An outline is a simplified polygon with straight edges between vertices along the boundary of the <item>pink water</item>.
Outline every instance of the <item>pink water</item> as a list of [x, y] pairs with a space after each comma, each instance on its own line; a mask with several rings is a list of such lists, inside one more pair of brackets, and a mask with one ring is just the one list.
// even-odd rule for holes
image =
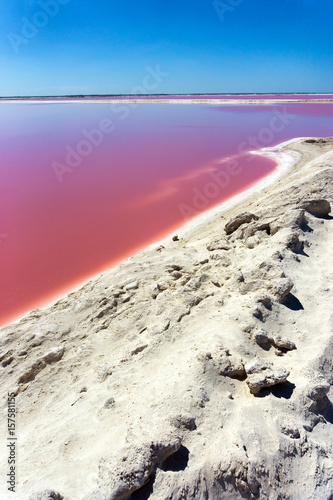
[[52, 103], [24, 104], [11, 103], [0, 107], [0, 254], [1, 258], [0, 325], [5, 324], [31, 309], [40, 306], [169, 233], [197, 214], [218, 204], [246, 188], [275, 169], [277, 165], [270, 159], [249, 155], [246, 151], [274, 145], [298, 136], [333, 136], [333, 104], [299, 104], [266, 106], [244, 105], [240, 106], [147, 104], [128, 105]]

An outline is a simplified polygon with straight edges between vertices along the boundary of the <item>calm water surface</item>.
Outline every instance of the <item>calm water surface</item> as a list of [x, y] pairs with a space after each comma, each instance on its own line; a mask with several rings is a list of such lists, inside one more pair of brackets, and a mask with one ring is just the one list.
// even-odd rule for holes
[[211, 105], [51, 103], [25, 104], [10, 103], [0, 106], [0, 259], [1, 265], [0, 326], [31, 309], [42, 305], [81, 282], [113, 265], [147, 245], [166, 235], [197, 214], [218, 204], [249, 186], [275, 169], [277, 165], [270, 159], [251, 156], [247, 151], [275, 145], [291, 138], [303, 136], [333, 136], [333, 104], [290, 104], [225, 106]]

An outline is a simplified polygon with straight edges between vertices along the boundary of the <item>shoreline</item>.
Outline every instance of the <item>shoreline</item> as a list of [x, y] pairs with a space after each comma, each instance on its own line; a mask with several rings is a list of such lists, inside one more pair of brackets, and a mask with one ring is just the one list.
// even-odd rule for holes
[[[333, 400], [332, 336], [333, 265], [331, 257], [333, 250], [333, 138], [298, 139], [264, 150], [260, 154], [279, 155], [278, 177], [268, 187], [242, 201], [204, 225], [191, 228], [193, 235], [175, 240], [170, 238], [164, 246], [144, 250], [97, 277], [45, 310], [32, 311], [26, 319], [1, 329], [0, 338], [1, 383], [4, 394], [11, 393], [19, 410], [20, 475], [25, 481], [17, 484], [17, 500], [40, 500], [47, 497], [76, 500], [139, 497], [147, 486], [152, 490], [151, 499], [178, 498], [180, 490], [189, 498], [205, 498], [208, 493], [218, 498], [256, 497], [263, 500], [282, 491], [287, 498], [328, 498], [333, 485], [330, 458], [333, 452], [332, 404]], [[0, 459], [4, 464], [8, 456], [7, 447], [1, 447]], [[8, 401], [3, 397], [1, 408], [4, 414], [8, 412]], [[173, 464], [184, 464], [175, 475]], [[6, 498], [4, 483], [0, 488], [0, 496]], [[292, 166], [296, 158], [297, 151], [302, 159]]]
[[155, 241], [141, 248], [139, 251], [120, 261], [115, 265], [93, 275], [71, 288], [41, 305], [34, 308], [21, 315], [12, 321], [0, 326], [0, 334], [1, 329], [20, 322], [28, 317], [32, 312], [37, 310], [44, 311], [51, 307], [59, 301], [65, 298], [70, 294], [76, 292], [89, 283], [98, 279], [117, 267], [131, 258], [160, 245], [165, 245], [169, 244], [172, 237], [176, 232], [179, 238], [186, 238], [191, 236], [197, 232], [205, 226], [229, 211], [235, 208], [273, 185], [286, 175], [302, 160], [302, 154], [292, 151], [284, 151], [283, 149], [292, 144], [305, 138], [302, 137], [289, 140], [269, 148], [263, 148], [259, 150], [250, 151], [251, 154], [269, 157], [276, 161], [277, 165], [274, 171], [259, 180], [243, 191], [233, 196], [227, 200], [199, 214], [192, 219], [186, 222], [162, 238]]
[[223, 99], [218, 98], [212, 99], [207, 98], [179, 99], [148, 99], [144, 98], [126, 99], [114, 99], [110, 98], [92, 99], [79, 98], [75, 99], [67, 98], [51, 99], [47, 98], [43, 99], [0, 99], [0, 104], [8, 104], [12, 103], [17, 104], [23, 104], [27, 103], [32, 104], [55, 104], [92, 103], [99, 104], [103, 103], [112, 104], [205, 104], [234, 105], [250, 104], [254, 105], [276, 104], [311, 103], [333, 103], [333, 98], [329, 99], [278, 99]]
[[[275, 170], [259, 180], [246, 189], [235, 195], [218, 205], [199, 214], [193, 219], [185, 223], [177, 230], [179, 237], [187, 237], [193, 234], [199, 230], [205, 225], [253, 197], [256, 196], [266, 189], [273, 185], [286, 175], [301, 161], [302, 157], [300, 153], [292, 151], [283, 151], [284, 148], [293, 143], [306, 138], [294, 138], [271, 148], [263, 148], [259, 150], [250, 151], [250, 154], [269, 157], [273, 159], [277, 164]], [[156, 242], [147, 248], [153, 247], [157, 244], [162, 244], [167, 242], [173, 233], [169, 233], [168, 237]]]

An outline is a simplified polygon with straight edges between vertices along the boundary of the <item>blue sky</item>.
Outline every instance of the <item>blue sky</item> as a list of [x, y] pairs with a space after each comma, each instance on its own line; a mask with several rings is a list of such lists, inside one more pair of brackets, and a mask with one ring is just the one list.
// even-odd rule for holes
[[122, 0], [118, 2], [111, 0], [0, 0], [0, 96], [22, 95], [111, 94], [132, 93], [139, 89], [147, 89], [147, 93], [294, 92], [333, 92], [333, 38], [331, 28], [333, 16], [333, 0], [215, 0]]

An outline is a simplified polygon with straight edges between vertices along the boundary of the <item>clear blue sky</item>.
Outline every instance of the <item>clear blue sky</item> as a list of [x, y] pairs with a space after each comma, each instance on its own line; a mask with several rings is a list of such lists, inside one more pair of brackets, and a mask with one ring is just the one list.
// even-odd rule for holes
[[[147, 93], [292, 92], [333, 92], [333, 37], [332, 32], [333, 0], [220, 0], [220, 6], [214, 7], [213, 0], [52, 0], [0, 0], [0, 96], [21, 95], [110, 94], [132, 93], [137, 85], [147, 89]], [[157, 68], [164, 74], [152, 80], [148, 72]]]

